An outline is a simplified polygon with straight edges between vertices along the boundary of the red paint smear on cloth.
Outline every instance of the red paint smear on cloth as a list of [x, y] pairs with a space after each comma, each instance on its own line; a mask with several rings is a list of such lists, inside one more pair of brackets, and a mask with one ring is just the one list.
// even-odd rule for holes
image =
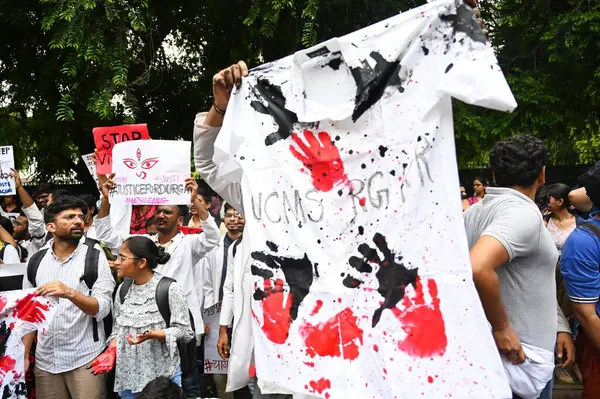
[[438, 297], [438, 289], [435, 280], [431, 279], [427, 280], [427, 287], [431, 297], [431, 304], [426, 304], [421, 280], [417, 277], [414, 300], [411, 300], [408, 295], [405, 295], [402, 301], [403, 309], [396, 307], [392, 309], [394, 315], [401, 323], [401, 327], [407, 335], [403, 340], [398, 342], [398, 348], [409, 355], [424, 358], [424, 357], [439, 356], [444, 355], [447, 345], [447, 337], [445, 331], [445, 325], [443, 317], [439, 307], [440, 301]]
[[[331, 383], [328, 379], [322, 378], [317, 381], [310, 381], [309, 384], [311, 388], [313, 393], [317, 391], [320, 395], [321, 394], [327, 389], [331, 388]], [[327, 392], [324, 396], [328, 399], [329, 395]]]
[[267, 297], [262, 300], [261, 304], [263, 311], [263, 322], [262, 329], [268, 339], [275, 344], [281, 344], [285, 343], [288, 337], [291, 323], [290, 308], [291, 310], [293, 294], [288, 292], [286, 299], [283, 289], [283, 282], [280, 278], [275, 281], [275, 288], [272, 288], [270, 279], [264, 280], [264, 287]]
[[16, 301], [16, 306], [13, 315], [24, 321], [34, 323], [39, 323], [46, 320], [44, 313], [49, 310], [49, 306], [34, 300], [37, 295], [36, 293], [31, 293], [21, 299]]
[[308, 355], [314, 358], [317, 354], [322, 357], [328, 356], [335, 357], [341, 356], [345, 359], [352, 360], [357, 358], [359, 354], [359, 349], [363, 342], [363, 330], [357, 326], [357, 319], [350, 308], [346, 308], [327, 321], [318, 325], [305, 324], [300, 329], [306, 345]]
[[324, 192], [330, 191], [334, 186], [348, 183], [348, 178], [344, 170], [344, 165], [341, 160], [339, 150], [331, 140], [330, 134], [324, 132], [320, 132], [316, 135], [308, 130], [304, 130], [304, 140], [302, 140], [298, 134], [292, 133], [292, 139], [301, 151], [290, 145], [289, 149], [293, 156], [298, 160], [310, 171], [313, 185], [317, 190]]
[[4, 378], [10, 371], [14, 370], [16, 364], [16, 360], [9, 356], [3, 356], [0, 360], [0, 384], [4, 379]]

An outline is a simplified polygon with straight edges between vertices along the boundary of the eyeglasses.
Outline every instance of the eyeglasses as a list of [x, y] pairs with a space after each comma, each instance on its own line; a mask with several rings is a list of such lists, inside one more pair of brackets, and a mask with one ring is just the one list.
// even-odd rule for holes
[[131, 260], [138, 261], [142, 259], [134, 257], [129, 257], [119, 254], [116, 256], [115, 263], [116, 261]]
[[84, 222], [88, 221], [87, 220], [87, 215], [81, 214], [68, 214], [63, 216], [60, 218], [68, 221], [72, 221], [76, 219], [77, 218]]
[[239, 213], [235, 212], [237, 213], [226, 213], [224, 216], [227, 218], [240, 218], [242, 217]]

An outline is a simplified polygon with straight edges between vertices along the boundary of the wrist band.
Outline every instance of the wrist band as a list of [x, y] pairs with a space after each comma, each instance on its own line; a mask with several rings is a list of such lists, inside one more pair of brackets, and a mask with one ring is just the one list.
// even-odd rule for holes
[[225, 115], [226, 110], [222, 110], [216, 105], [217, 104], [213, 102], [213, 107], [216, 112], [221, 115]]

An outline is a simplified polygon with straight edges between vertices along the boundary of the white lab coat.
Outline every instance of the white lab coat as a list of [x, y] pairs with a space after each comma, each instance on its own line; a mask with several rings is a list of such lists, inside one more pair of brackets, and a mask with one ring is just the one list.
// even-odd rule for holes
[[224, 254], [224, 244], [225, 236], [222, 236], [218, 243], [200, 262], [199, 270], [200, 269], [204, 272], [204, 277], [201, 282], [202, 284], [202, 292], [204, 296], [204, 307], [205, 309], [209, 308], [218, 302], [221, 299], [218, 298], [219, 288], [222, 278]]
[[[202, 295], [198, 296], [196, 279], [203, 279], [201, 270], [196, 271], [195, 268], [199, 262], [218, 242], [220, 235], [219, 230], [213, 218], [209, 215], [208, 219], [203, 224], [204, 233], [195, 235], [185, 235], [180, 232], [173, 239], [167, 250], [171, 257], [168, 262], [157, 267], [156, 271], [165, 276], [175, 279], [183, 289], [194, 320], [197, 342], [200, 343], [200, 338], [204, 331], [204, 326], [202, 316]], [[95, 223], [98, 239], [104, 242], [112, 249], [118, 249], [127, 236], [123, 237], [120, 232], [113, 231], [111, 219], [113, 213], [111, 207], [111, 215], [100, 219], [96, 219]]]
[[[248, 241], [243, 241], [237, 246], [235, 258], [233, 254], [234, 243], [230, 246], [228, 254], [228, 261], [220, 319], [220, 325], [230, 325], [233, 319], [232, 343], [228, 367], [227, 392], [242, 388], [249, 383], [249, 367], [251, 363], [254, 348], [251, 307], [252, 299], [252, 276], [250, 271], [251, 263], [250, 251], [245, 244]], [[214, 152], [214, 144], [220, 129], [203, 125], [207, 113], [201, 113], [196, 116], [194, 132], [194, 156], [196, 169], [212, 189], [220, 195], [241, 214], [244, 215], [241, 185], [240, 181], [233, 183], [222, 178], [223, 172], [213, 160]], [[265, 384], [259, 378], [259, 384], [263, 394], [275, 393], [292, 394], [288, 390], [270, 383]], [[310, 395], [294, 394], [295, 399], [307, 399], [314, 397]]]

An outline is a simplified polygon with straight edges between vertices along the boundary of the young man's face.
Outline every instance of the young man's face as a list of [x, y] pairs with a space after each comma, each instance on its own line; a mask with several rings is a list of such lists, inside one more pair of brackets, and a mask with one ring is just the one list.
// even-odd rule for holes
[[75, 208], [74, 209], [70, 209], [60, 212], [56, 217], [56, 219], [47, 225], [48, 231], [52, 232], [56, 238], [66, 241], [76, 241], [80, 240], [84, 233], [84, 225], [86, 216], [81, 209]]
[[28, 228], [28, 220], [26, 216], [20, 215], [20, 216], [13, 220], [13, 230], [14, 228], [13, 237], [17, 240], [24, 240], [27, 238]]
[[50, 193], [49, 193], [43, 192], [45, 193], [41, 193], [37, 196], [36, 201], [37, 204], [40, 209], [45, 208], [49, 205]]
[[167, 205], [162, 205], [157, 208], [155, 216], [156, 224], [156, 228], [159, 233], [167, 233], [171, 232], [176, 229], [179, 225], [183, 223], [183, 217], [179, 216], [179, 210], [177, 206]]
[[245, 224], [245, 219], [234, 209], [229, 208], [225, 213], [224, 218], [224, 223], [226, 227], [229, 232], [242, 232], [244, 228]]

